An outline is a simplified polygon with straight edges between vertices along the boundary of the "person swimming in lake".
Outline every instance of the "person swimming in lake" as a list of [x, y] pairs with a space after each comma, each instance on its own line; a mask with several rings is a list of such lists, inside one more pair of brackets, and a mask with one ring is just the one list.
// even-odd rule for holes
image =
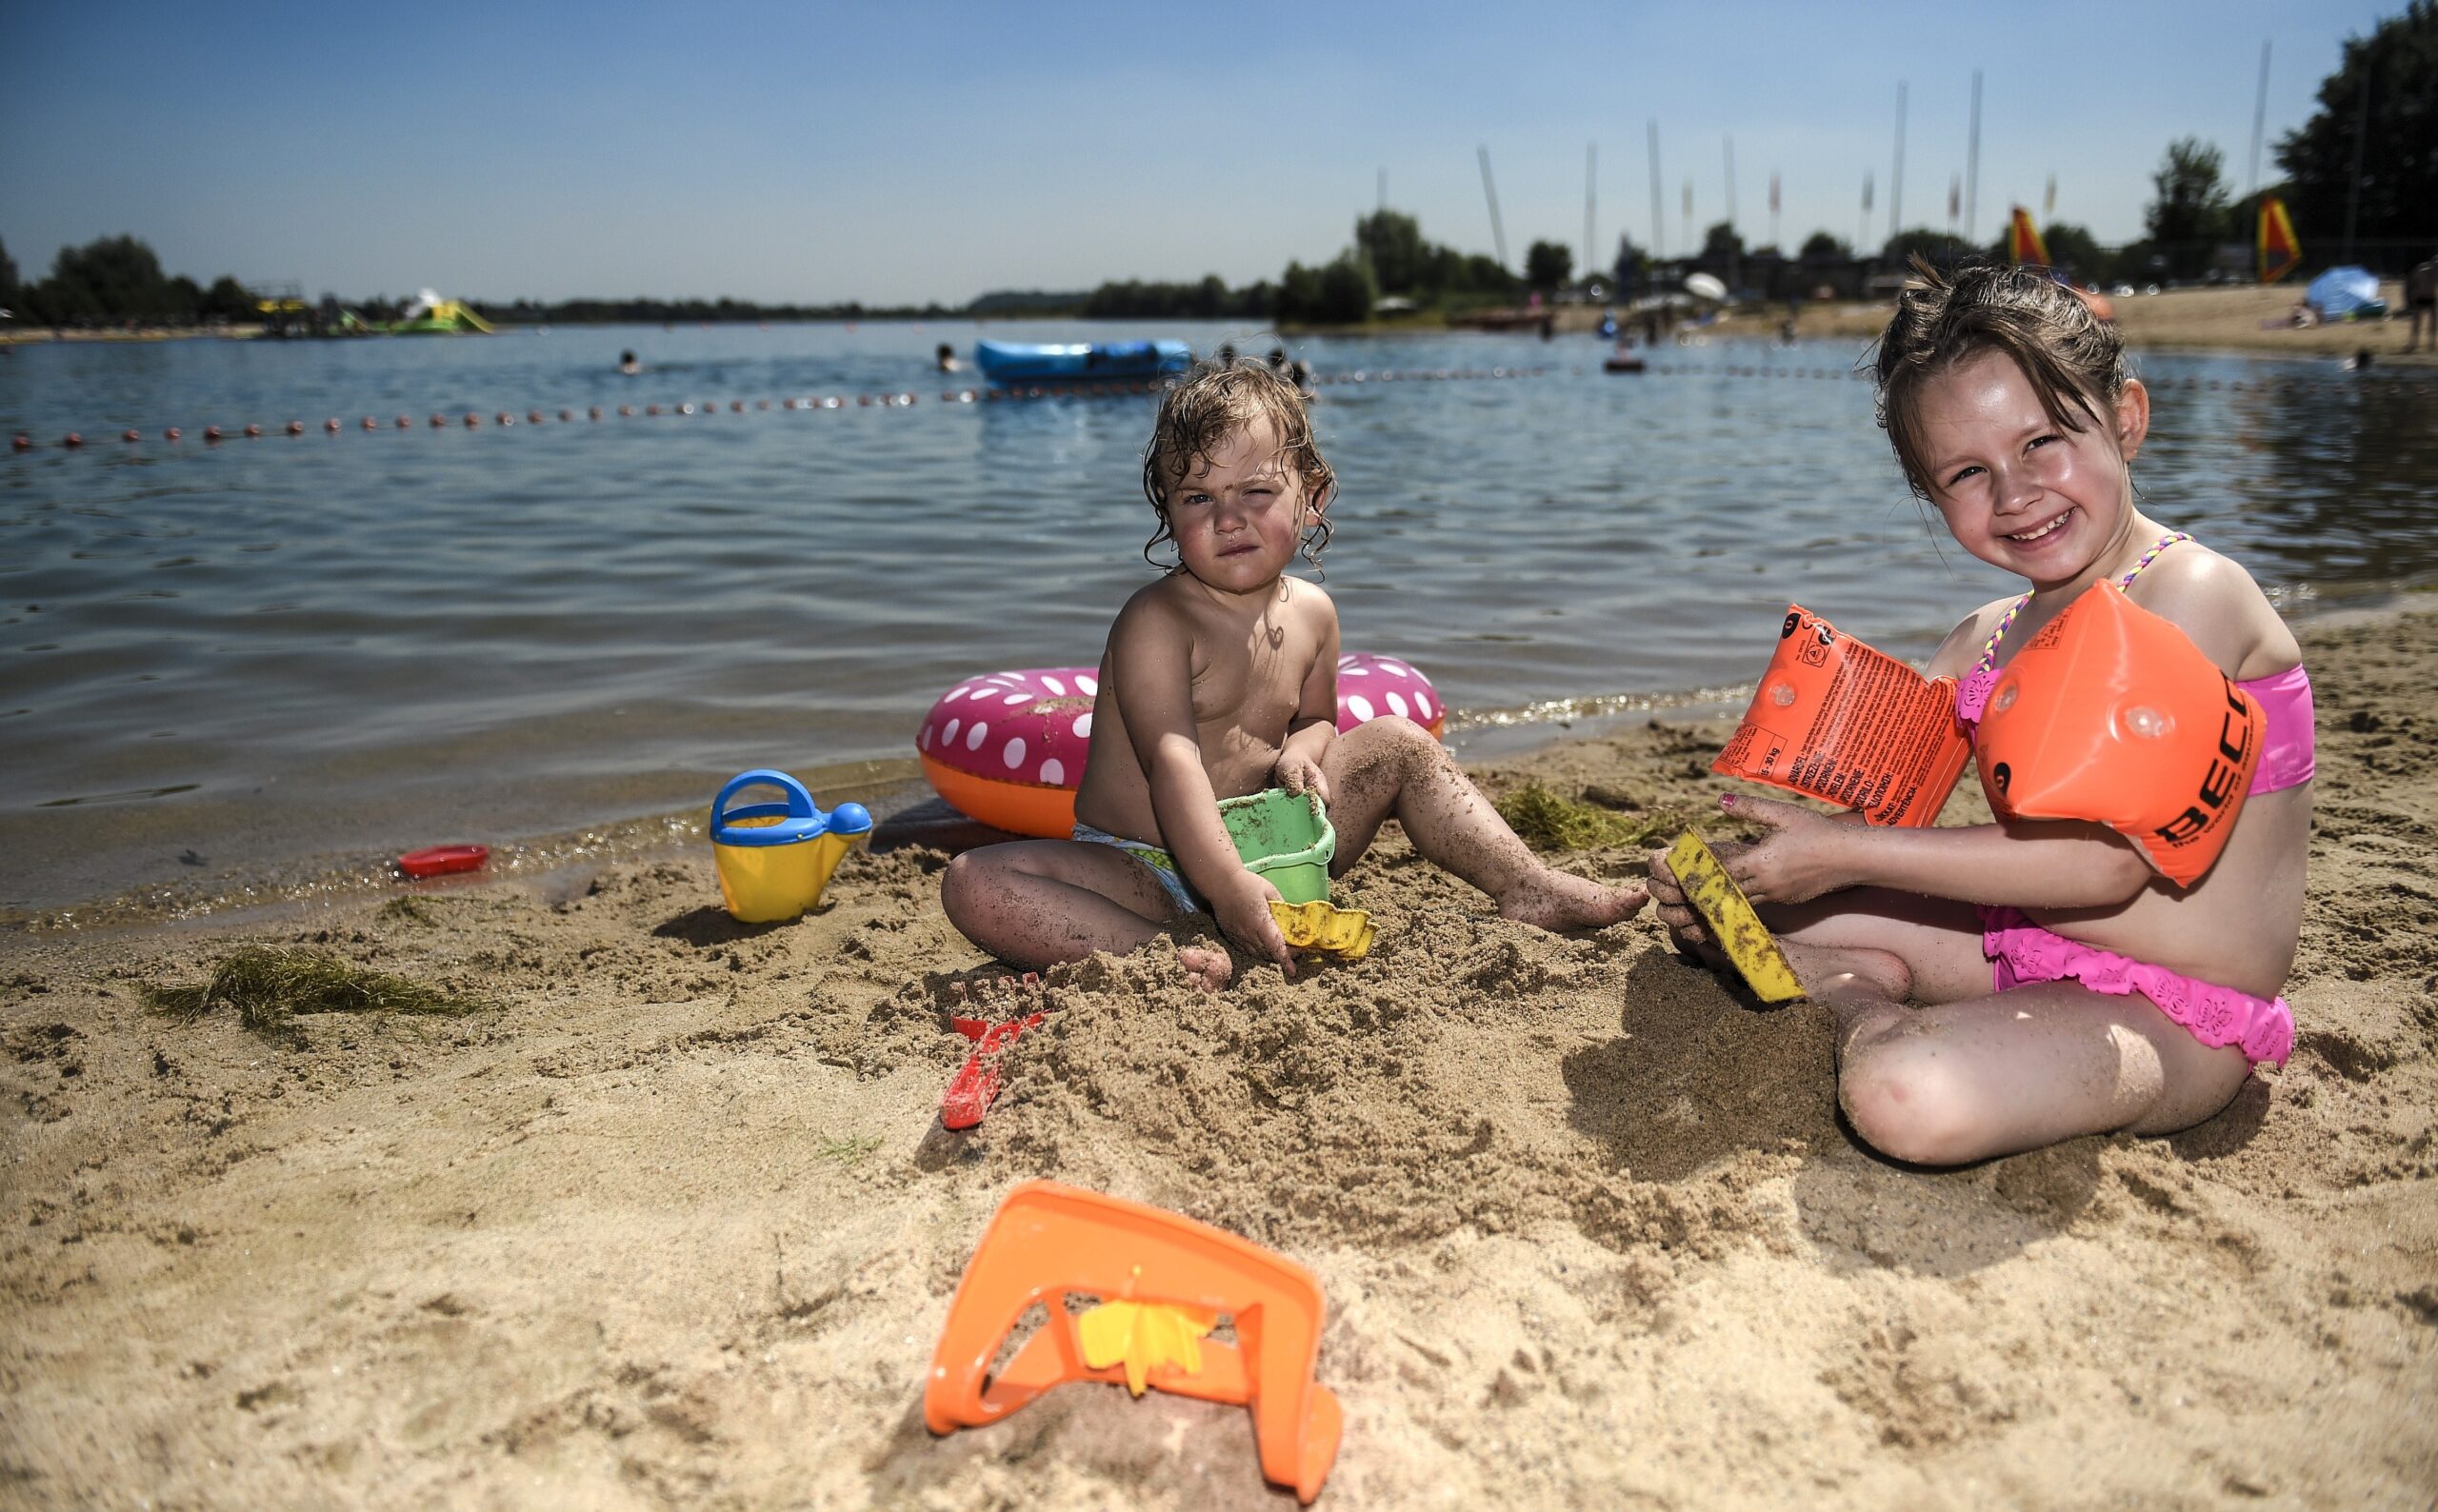
[[[966, 851], [942, 875], [946, 916], [977, 946], [1025, 968], [1132, 950], [1189, 917], [1208, 913], [1229, 940], [1292, 975], [1295, 962], [1269, 907], [1279, 889], [1242, 862], [1220, 816], [1219, 801], [1272, 788], [1321, 799], [1337, 838], [1329, 874], [1341, 877], [1362, 857], [1384, 821], [1397, 818], [1419, 853], [1491, 895], [1503, 916], [1551, 929], [1600, 927], [1631, 916], [1647, 901], [1643, 888], [1609, 886], [1549, 868], [1529, 851], [1434, 738], [1409, 719], [1385, 716], [1337, 733], [1338, 618], [1329, 595], [1287, 571], [1299, 551], [1315, 566], [1329, 536], [1336, 476], [1318, 449], [1303, 395], [1265, 363], [1200, 365], [1162, 397], [1142, 482], [1158, 522], [1144, 555], [1169, 544], [1176, 563], [1129, 599], [1107, 636], [1071, 840], [1026, 840]], [[1206, 988], [1223, 986], [1234, 969], [1226, 948], [1191, 944], [1178, 959]]]
[[[2229, 1104], [2258, 1064], [2283, 1064], [2294, 1032], [2281, 991], [2298, 945], [2312, 808], [2313, 707], [2296, 640], [2252, 578], [2236, 563], [2153, 521], [2137, 506], [2129, 468], [2151, 431], [2148, 392], [2128, 370], [2118, 332], [2068, 291], [2031, 269], [1969, 267], [1943, 276], [1919, 263], [1877, 349], [1879, 412], [1906, 478], [1968, 554], [2024, 578], [2030, 591], [1978, 607], [1950, 631], [1927, 671], [1958, 678], [1957, 719], [1976, 730], [2001, 669], [2086, 591], [2118, 592], [2174, 625], [2268, 716], [2257, 773], [2215, 865], [2186, 888], [2161, 878], [2136, 845], [2095, 822], [2027, 821], [1945, 828], [1865, 827], [1854, 812], [1832, 818], [1788, 802], [1728, 796], [1721, 804], [1769, 830], [1760, 842], [1720, 855], [1778, 937], [1808, 993], [1834, 1011], [1839, 1100], [1855, 1132], [1885, 1155], [1928, 1165], [1958, 1164], [2095, 1133], [2166, 1134], [2201, 1123]], [[1654, 859], [1651, 893], [1679, 942], [1705, 955], [1714, 950], [1664, 859]]]
[[953, 372], [959, 370], [962, 366], [956, 356], [952, 346], [948, 343], [939, 343], [935, 349], [935, 368], [940, 372]]
[[630, 350], [622, 350], [618, 365], [618, 372], [627, 375], [640, 374], [643, 368], [634, 352]]

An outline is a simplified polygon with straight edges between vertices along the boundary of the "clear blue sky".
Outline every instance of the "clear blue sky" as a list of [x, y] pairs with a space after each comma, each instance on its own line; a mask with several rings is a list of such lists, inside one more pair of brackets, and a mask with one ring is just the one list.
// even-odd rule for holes
[[1437, 242], [1491, 249], [1474, 148], [1489, 148], [1513, 266], [1535, 237], [1583, 246], [1586, 144], [1598, 144], [1597, 232], [1605, 263], [1619, 232], [1653, 239], [1645, 123], [1660, 125], [1666, 249], [1686, 249], [1682, 186], [1693, 184], [1692, 235], [1727, 212], [1723, 139], [1733, 134], [1738, 226], [1751, 244], [1769, 238], [1770, 173], [1783, 178], [1783, 239], [1858, 232], [1864, 174], [1877, 179], [1871, 239], [1887, 234], [1896, 86], [1909, 85], [1905, 221], [1945, 226], [1949, 178], [1965, 171], [1971, 71], [1986, 74], [1976, 234], [1992, 237], [2011, 201], [2038, 208], [2053, 172], [2059, 217], [2113, 243], [2138, 236], [2150, 174], [2170, 139], [2191, 133], [2221, 146], [2235, 190], [2247, 185], [2259, 49], [2272, 43], [2265, 177], [2278, 134], [2305, 120], [2347, 34], [2366, 32], [2402, 0], [1815, 4], [1609, 5], [1281, 4], [522, 4], [399, 6], [117, 4], [11, 6], [0, 88], [0, 242], [30, 277], [64, 245], [126, 231], [150, 242], [172, 272], [288, 280], [353, 297], [430, 287], [470, 298], [725, 294], [768, 301], [960, 302], [990, 288], [1084, 288], [1109, 277], [1255, 279], [1335, 253], [1387, 172], [1388, 197]]

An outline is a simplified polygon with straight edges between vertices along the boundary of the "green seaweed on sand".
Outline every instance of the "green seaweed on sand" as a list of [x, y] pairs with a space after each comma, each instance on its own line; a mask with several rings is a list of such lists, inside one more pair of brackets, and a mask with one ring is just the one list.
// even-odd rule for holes
[[410, 980], [359, 966], [317, 951], [253, 946], [240, 949], [220, 960], [209, 980], [200, 985], [168, 986], [146, 983], [139, 989], [149, 1008], [190, 1022], [224, 1007], [234, 1008], [246, 1029], [272, 1038], [290, 1038], [298, 1032], [297, 1016], [319, 1013], [400, 1013], [429, 1016], [460, 1016], [492, 1006], [484, 1001], [457, 998]]
[[850, 1166], [858, 1164], [867, 1156], [877, 1150], [883, 1143], [882, 1137], [875, 1135], [852, 1135], [841, 1138], [823, 1138], [814, 1152], [817, 1158]]
[[1533, 849], [1564, 851], [1646, 847], [1671, 838], [1688, 825], [1684, 811], [1665, 806], [1629, 815], [1562, 796], [1542, 784], [1529, 782], [1498, 798], [1494, 806], [1512, 830]]

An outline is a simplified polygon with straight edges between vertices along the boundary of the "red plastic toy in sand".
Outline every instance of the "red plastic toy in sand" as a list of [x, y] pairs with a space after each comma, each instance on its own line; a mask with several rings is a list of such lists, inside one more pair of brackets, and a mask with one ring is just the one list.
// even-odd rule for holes
[[[988, 1018], [952, 1014], [950, 1022], [954, 1030], [976, 1045], [943, 1094], [941, 1117], [942, 1126], [956, 1132], [978, 1125], [1002, 1087], [1003, 1080], [998, 1062], [1001, 1054], [1020, 1034], [1044, 1023], [1044, 1013], [1037, 1011], [995, 1022]], [[1038, 975], [1027, 972], [1024, 981], [1027, 986], [1038, 985]]]
[[429, 847], [399, 856], [396, 865], [409, 877], [423, 878], [446, 874], [479, 870], [486, 865], [489, 853], [487, 847], [475, 844]]

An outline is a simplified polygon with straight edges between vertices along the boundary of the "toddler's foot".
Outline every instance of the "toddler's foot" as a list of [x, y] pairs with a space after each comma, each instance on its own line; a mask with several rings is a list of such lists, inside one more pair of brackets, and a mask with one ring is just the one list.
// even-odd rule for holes
[[1179, 964], [1201, 990], [1214, 993], [1226, 986], [1232, 975], [1232, 961], [1224, 947], [1207, 945], [1179, 945], [1177, 956]]
[[1611, 887], [1545, 866], [1514, 886], [1497, 900], [1500, 916], [1551, 931], [1604, 927], [1632, 916], [1649, 901], [1646, 888], [1636, 885]]

